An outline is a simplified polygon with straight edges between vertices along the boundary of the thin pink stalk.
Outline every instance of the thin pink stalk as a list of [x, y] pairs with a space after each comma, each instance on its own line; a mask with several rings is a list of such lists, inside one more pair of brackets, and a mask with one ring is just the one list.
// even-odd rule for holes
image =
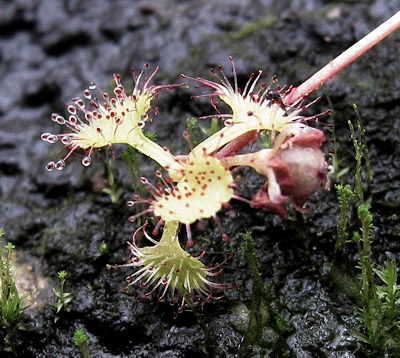
[[[289, 106], [304, 98], [314, 91], [340, 71], [382, 40], [400, 27], [400, 11], [394, 15], [379, 26], [330, 62], [298, 87], [293, 88], [287, 96], [283, 100], [284, 104]], [[215, 155], [220, 158], [235, 154], [257, 135], [256, 130], [243, 135], [229, 143]]]
[[345, 51], [334, 59], [295, 89], [294, 87], [289, 94], [285, 97], [284, 102], [286, 105], [290, 105], [302, 99], [318, 88], [340, 71], [382, 40], [400, 27], [400, 11], [394, 15]]

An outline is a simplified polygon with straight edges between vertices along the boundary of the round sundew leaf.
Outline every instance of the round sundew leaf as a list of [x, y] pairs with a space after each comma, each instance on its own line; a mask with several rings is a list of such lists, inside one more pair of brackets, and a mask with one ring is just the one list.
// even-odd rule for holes
[[[131, 261], [127, 266], [137, 267], [137, 271], [128, 278], [129, 286], [141, 281], [143, 287], [148, 287], [150, 290], [144, 295], [149, 298], [153, 292], [159, 292], [161, 295], [157, 298], [160, 300], [166, 298], [167, 291], [174, 302], [179, 296], [183, 297], [182, 305], [188, 295], [192, 297], [197, 296], [201, 299], [207, 299], [212, 298], [210, 289], [214, 288], [219, 289], [225, 289], [227, 286], [209, 280], [209, 277], [217, 275], [220, 270], [220, 265], [210, 267], [203, 264], [200, 259], [203, 255], [196, 257], [193, 256], [181, 248], [178, 237], [179, 222], [166, 222], [163, 234], [159, 242], [154, 240], [143, 231], [145, 235], [154, 245], [152, 246], [138, 247], [136, 241], [136, 232], [133, 237], [133, 241], [130, 245], [130, 250], [132, 254]], [[137, 232], [144, 227], [137, 229]]]
[[114, 103], [108, 107], [104, 107], [100, 110], [97, 110], [96, 118], [93, 118], [88, 121], [77, 126], [77, 132], [72, 138], [72, 143], [78, 145], [83, 149], [92, 147], [99, 148], [107, 145], [110, 143], [124, 143], [128, 142], [128, 136], [132, 134], [135, 129], [140, 135], [139, 124], [142, 115], [146, 113], [150, 107], [150, 103], [152, 96], [147, 93], [144, 93], [136, 96], [136, 102], [124, 95], [124, 101]]
[[193, 153], [199, 154], [205, 151], [208, 153], [214, 153], [228, 143], [245, 134], [252, 131], [272, 131], [281, 132], [289, 125], [297, 122], [302, 118], [299, 114], [302, 108], [286, 108], [283, 104], [282, 99], [278, 100], [274, 98], [274, 94], [280, 96], [279, 92], [270, 94], [271, 88], [264, 83], [259, 82], [262, 75], [262, 70], [256, 75], [251, 75], [244, 89], [240, 90], [237, 85], [236, 70], [232, 61], [234, 80], [234, 86], [230, 83], [225, 75], [217, 76], [222, 82], [218, 83], [205, 79], [200, 78], [184, 77], [195, 81], [213, 90], [208, 96], [212, 99], [213, 104], [216, 96], [227, 104], [231, 109], [232, 114], [219, 114], [218, 116], [224, 119], [225, 127], [209, 137], [193, 149]]
[[[204, 264], [198, 259], [192, 256], [181, 248], [177, 239], [172, 240], [166, 240], [160, 241], [157, 245], [144, 247], [140, 249], [142, 255], [140, 259], [141, 265], [149, 267], [148, 271], [144, 278], [148, 279], [151, 275], [154, 282], [156, 282], [160, 279], [164, 279], [169, 286], [171, 291], [177, 290], [181, 296], [186, 292], [190, 293], [200, 288], [207, 290], [206, 283], [202, 280], [205, 280], [208, 274]], [[153, 276], [153, 273], [156, 269], [157, 271]]]
[[183, 169], [180, 171], [181, 179], [174, 189], [168, 194], [164, 195], [153, 204], [154, 210], [154, 214], [161, 217], [164, 221], [178, 221], [185, 224], [190, 224], [201, 218], [209, 218], [218, 212], [221, 208], [223, 204], [229, 202], [234, 193], [232, 187], [233, 179], [231, 173], [222, 165], [218, 159], [208, 156], [197, 156], [190, 159]]
[[[89, 154], [83, 161], [83, 165], [88, 166], [90, 162], [90, 155], [93, 149], [108, 146], [118, 143], [127, 144], [154, 160], [163, 167], [168, 167], [175, 161], [173, 156], [143, 134], [142, 130], [149, 117], [148, 111], [152, 110], [156, 114], [155, 108], [151, 107], [152, 102], [162, 91], [182, 86], [182, 84], [158, 85], [149, 85], [159, 69], [157, 66], [150, 75], [146, 75], [144, 71], [133, 75], [134, 87], [130, 95], [126, 93], [121, 83], [121, 75], [114, 74], [115, 87], [112, 95], [102, 91], [93, 83], [84, 92], [84, 97], [88, 100], [76, 97], [70, 100], [74, 103], [67, 104], [68, 120], [57, 113], [52, 114], [51, 119], [59, 124], [68, 126], [69, 132], [61, 135], [54, 135], [46, 132], [41, 136], [42, 140], [53, 143], [59, 140], [68, 148], [68, 154], [63, 158], [64, 162], [79, 148], [85, 150]], [[97, 89], [101, 97], [93, 97], [91, 91]], [[56, 169], [60, 170], [64, 167], [59, 164]]]

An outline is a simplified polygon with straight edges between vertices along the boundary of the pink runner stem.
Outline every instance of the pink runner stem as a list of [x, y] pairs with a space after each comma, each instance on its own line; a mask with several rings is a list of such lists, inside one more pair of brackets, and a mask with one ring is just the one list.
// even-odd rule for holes
[[[304, 82], [300, 86], [293, 88], [290, 92], [283, 100], [284, 104], [289, 106], [301, 100], [326, 82], [336, 74], [355, 60], [371, 48], [400, 27], [400, 11], [394, 15], [364, 37], [330, 62]], [[221, 158], [235, 154], [257, 135], [257, 131], [252, 131], [237, 138], [216, 153], [216, 157]]]
[[331, 78], [336, 74], [355, 60], [371, 48], [400, 27], [400, 11], [394, 15], [342, 53], [313, 75], [299, 86], [292, 89], [290, 93], [285, 97], [284, 102], [287, 105], [291, 105], [307, 96]]

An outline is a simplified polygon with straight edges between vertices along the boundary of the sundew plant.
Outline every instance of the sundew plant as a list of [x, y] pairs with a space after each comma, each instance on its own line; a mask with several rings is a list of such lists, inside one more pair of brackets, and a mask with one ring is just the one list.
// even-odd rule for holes
[[[327, 136], [313, 125], [316, 118], [329, 114], [329, 110], [313, 116], [307, 116], [307, 110], [316, 100], [308, 100], [307, 96], [331, 77], [400, 26], [399, 13], [387, 21], [298, 87], [277, 85], [276, 78], [264, 80], [262, 71], [250, 74], [243, 88], [239, 87], [234, 59], [230, 57], [231, 71], [226, 71], [220, 66], [211, 70], [212, 80], [182, 74], [179, 84], [156, 85], [152, 84], [159, 67], [152, 70], [147, 66], [141, 71], [132, 70], [133, 90], [126, 90], [119, 75], [114, 73], [115, 86], [111, 95], [93, 83], [83, 92], [84, 98], [74, 98], [67, 106], [68, 116], [53, 113], [50, 118], [67, 129], [61, 134], [43, 133], [41, 139], [50, 143], [61, 142], [65, 147], [65, 155], [47, 164], [46, 171], [62, 170], [74, 152], [83, 153], [82, 165], [90, 166], [95, 151], [120, 143], [128, 145], [158, 164], [162, 168], [156, 172], [157, 183], [141, 176], [140, 181], [146, 189], [146, 195], [135, 194], [127, 204], [130, 208], [139, 204], [144, 209], [128, 218], [132, 222], [150, 215], [156, 219], [151, 235], [147, 231], [147, 221], [136, 230], [129, 245], [130, 259], [124, 266], [135, 270], [127, 279], [129, 286], [140, 282], [145, 289], [144, 297], [154, 296], [161, 301], [179, 302], [179, 311], [188, 305], [219, 297], [213, 293], [229, 286], [215, 281], [225, 262], [209, 267], [202, 262], [203, 252], [196, 256], [189, 254], [185, 246], [194, 246], [195, 240], [191, 232], [191, 224], [212, 218], [221, 232], [222, 239], [228, 242], [229, 236], [222, 228], [217, 216], [218, 212], [232, 200], [242, 200], [254, 208], [265, 208], [287, 219], [289, 206], [300, 212], [307, 212], [305, 205], [310, 195], [322, 188], [328, 189], [331, 166], [321, 148]], [[143, 131], [149, 118], [155, 122], [159, 110], [155, 105], [156, 100], [163, 92], [192, 85], [200, 89], [199, 97], [207, 97], [215, 111], [199, 118], [219, 118], [223, 124], [222, 128], [198, 144], [184, 155], [175, 155], [152, 140]], [[232, 170], [239, 166], [248, 166], [265, 178], [264, 183], [251, 198], [245, 198], [238, 192]], [[269, 133], [271, 147], [255, 150], [245, 146], [249, 143], [257, 141], [262, 133]], [[138, 235], [147, 239], [151, 246], [139, 246]], [[162, 228], [161, 239], [156, 237]]]

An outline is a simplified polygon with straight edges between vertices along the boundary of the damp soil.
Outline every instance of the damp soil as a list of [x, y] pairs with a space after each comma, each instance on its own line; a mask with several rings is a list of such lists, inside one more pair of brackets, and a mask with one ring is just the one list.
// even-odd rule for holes
[[[137, 300], [144, 291], [135, 285], [125, 293], [125, 277], [132, 272], [128, 269], [107, 270], [105, 265], [122, 263], [127, 254], [126, 244], [136, 226], [126, 220], [133, 213], [123, 204], [132, 194], [131, 181], [120, 155], [122, 148], [115, 148], [116, 159], [112, 163], [117, 184], [124, 191], [121, 201], [115, 205], [100, 189], [105, 177], [104, 155], [100, 155], [89, 168], [84, 168], [76, 157], [60, 172], [45, 172], [44, 167], [62, 148], [39, 140], [42, 132], [59, 132], [60, 128], [49, 119], [52, 112], [65, 113], [65, 103], [82, 92], [92, 80], [104, 88], [110, 87], [112, 73], [122, 73], [128, 87], [130, 69], [147, 63], [161, 68], [155, 83], [180, 83], [180, 73], [210, 78], [209, 68], [222, 63], [230, 77], [229, 55], [235, 58], [239, 81], [244, 84], [251, 72], [263, 70], [267, 79], [276, 74], [281, 83], [298, 85], [311, 74], [398, 10], [398, 0], [353, 1], [292, 0], [204, 1], [152, 1], [2, 0], [0, 4], [0, 225], [17, 250], [18, 279], [32, 291], [31, 306], [25, 311], [21, 328], [15, 340], [15, 353], [8, 353], [0, 342], [0, 356], [43, 358], [80, 357], [80, 351], [71, 341], [75, 330], [82, 329], [88, 334], [91, 357], [288, 357], [365, 357], [367, 352], [353, 334], [361, 329], [356, 302], [333, 284], [329, 274], [336, 237], [338, 201], [334, 190], [316, 193], [309, 201], [309, 214], [292, 214], [292, 220], [285, 220], [265, 210], [250, 208], [242, 202], [233, 202], [230, 210], [223, 211], [218, 215], [231, 241], [224, 244], [213, 223], [207, 223], [204, 229], [193, 227], [199, 250], [207, 243], [207, 263], [219, 262], [232, 251], [237, 255], [226, 266], [218, 279], [234, 286], [219, 300], [205, 305], [194, 313], [189, 309], [175, 318], [173, 307], [155, 300]], [[372, 212], [374, 216], [374, 261], [379, 265], [400, 253], [400, 82], [399, 77], [400, 37], [399, 33], [391, 36], [333, 79], [310, 99], [321, 95], [323, 99], [309, 110], [310, 115], [328, 108], [328, 96], [334, 115], [321, 121], [321, 128], [329, 133], [326, 123], [335, 124], [337, 151], [341, 167], [350, 169], [341, 181], [352, 183], [354, 174], [353, 151], [347, 121], [356, 119], [351, 104], [357, 103], [366, 131], [365, 137], [374, 174], [372, 182], [364, 188], [372, 198]], [[181, 135], [187, 118], [211, 113], [207, 102], [190, 98], [199, 91], [191, 87], [163, 94], [158, 101], [160, 113], [149, 127], [157, 132], [157, 141], [175, 153], [186, 153], [187, 145]], [[272, 308], [288, 328], [283, 330], [274, 327], [266, 317], [249, 354], [241, 349], [249, 338], [248, 323], [251, 312], [264, 310], [264, 304]], [[55, 324], [55, 297], [50, 288], [59, 287], [57, 272], [63, 270], [69, 273], [65, 289], [74, 296], [68, 312], [63, 311]], [[251, 231], [260, 273], [262, 299], [254, 300], [255, 277], [244, 251], [244, 231]], [[260, 179], [250, 171], [242, 171], [241, 195], [248, 197], [260, 184]], [[140, 174], [152, 177], [155, 168], [140, 156]], [[350, 231], [359, 227], [356, 217], [351, 216]], [[0, 328], [0, 340], [6, 334]], [[358, 261], [354, 251], [354, 267]]]

